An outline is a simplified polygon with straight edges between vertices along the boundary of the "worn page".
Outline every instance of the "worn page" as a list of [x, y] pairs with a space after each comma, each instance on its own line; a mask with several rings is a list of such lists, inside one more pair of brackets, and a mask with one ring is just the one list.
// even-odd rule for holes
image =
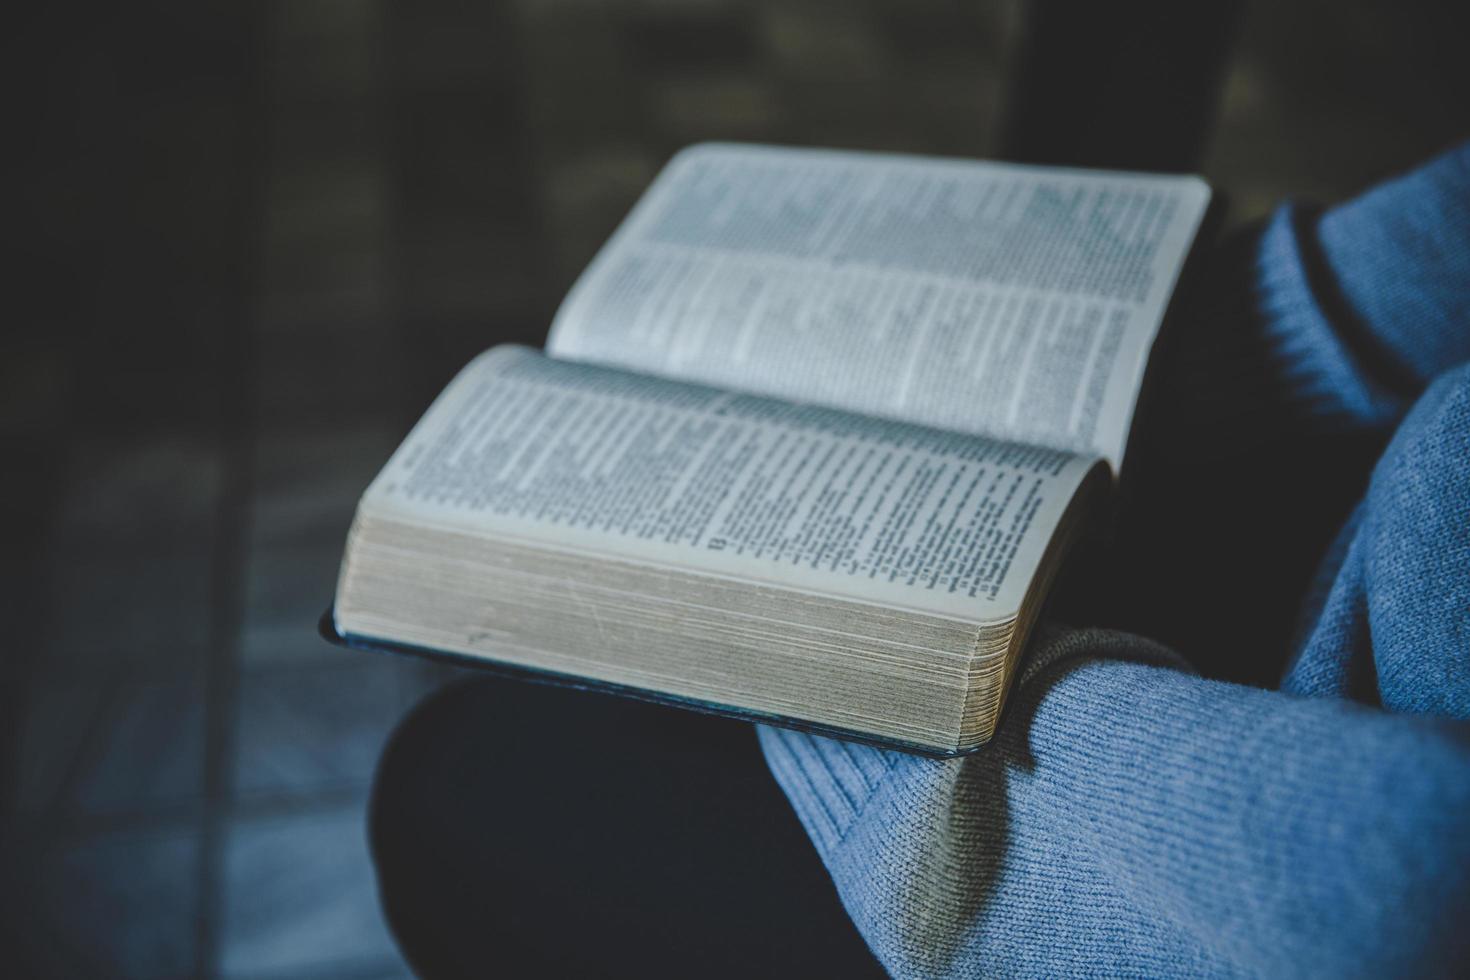
[[980, 622], [1015, 616], [1053, 530], [1096, 458], [866, 417], [856, 414], [552, 359], [527, 348], [501, 346], [473, 361], [442, 394], [365, 494], [362, 513], [784, 587]]
[[1195, 177], [1120, 174], [863, 153], [712, 144], [686, 150], [671, 162], [572, 290], [555, 321], [547, 349], [553, 355], [844, 408], [906, 421], [1101, 455], [1119, 470], [1145, 366], [1170, 296], [1209, 201], [1209, 188]]

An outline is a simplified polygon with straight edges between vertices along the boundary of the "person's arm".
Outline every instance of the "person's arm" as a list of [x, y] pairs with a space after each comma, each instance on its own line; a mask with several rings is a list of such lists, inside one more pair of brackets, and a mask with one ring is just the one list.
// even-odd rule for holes
[[1038, 643], [1035, 668], [1020, 687], [996, 742], [956, 763], [931, 760], [786, 731], [760, 730], [767, 759], [832, 875], [844, 904], [882, 963], [897, 976], [1064, 975], [1395, 975], [1446, 970], [1466, 944], [1470, 902], [1470, 725], [1388, 714], [1345, 702], [1310, 700], [1214, 681], [1159, 665], [1161, 648], [1123, 633], [1075, 632], [1049, 635]]
[[[885, 965], [900, 975], [1200, 973], [1359, 975], [1447, 970], [1470, 912], [1470, 722], [1398, 716], [1346, 702], [1301, 698], [1210, 680], [1156, 664], [1171, 661], [1157, 646], [1119, 633], [1068, 633], [1033, 644], [1032, 664], [1055, 664], [1021, 683], [995, 742], [964, 762], [936, 762], [792, 733], [762, 730], [767, 758], [832, 873], [846, 906]], [[1214, 667], [1244, 660], [1276, 661], [1277, 636], [1257, 621], [1226, 631], [1242, 600], [1209, 586], [1250, 578], [1260, 599], [1293, 576], [1267, 574], [1293, 550], [1314, 562], [1324, 531], [1283, 499], [1286, 487], [1315, 511], [1332, 511], [1329, 494], [1357, 496], [1366, 477], [1298, 448], [1329, 433], [1383, 437], [1433, 379], [1470, 359], [1470, 150], [1467, 143], [1411, 174], [1324, 214], [1286, 205], [1265, 228], [1238, 237], [1215, 258], [1167, 361], [1149, 435], [1156, 470], [1134, 468], [1148, 491], [1125, 540], [1159, 579], [1118, 574], [1126, 595], [1153, 603], [1132, 618], [1169, 624], [1161, 633], [1215, 645]], [[1177, 533], [1199, 521], [1201, 502], [1223, 495], [1242, 513], [1207, 540]], [[1461, 566], [1445, 566], [1435, 587], [1454, 585]], [[1433, 683], [1463, 684], [1447, 667]], [[1417, 676], [1434, 676], [1432, 656]]]

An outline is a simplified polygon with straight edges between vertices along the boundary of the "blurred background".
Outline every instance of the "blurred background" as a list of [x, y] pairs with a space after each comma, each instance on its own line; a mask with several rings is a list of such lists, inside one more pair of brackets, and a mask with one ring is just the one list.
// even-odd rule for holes
[[452, 670], [331, 648], [316, 637], [356, 497], [431, 397], [472, 354], [506, 339], [540, 344], [560, 296], [670, 154], [694, 140], [737, 139], [1201, 172], [1230, 195], [1232, 224], [1256, 218], [1284, 195], [1334, 201], [1470, 133], [1464, 5], [1286, 0], [1207, 4], [912, 0], [481, 0], [210, 0], [173, 4], [144, 0], [88, 11], [41, 5], [11, 18], [4, 44], [12, 98], [8, 301], [0, 343], [0, 611], [6, 644], [0, 655], [0, 954], [9, 976], [385, 977], [406, 975], [378, 913], [362, 818], [377, 752], [399, 717]]

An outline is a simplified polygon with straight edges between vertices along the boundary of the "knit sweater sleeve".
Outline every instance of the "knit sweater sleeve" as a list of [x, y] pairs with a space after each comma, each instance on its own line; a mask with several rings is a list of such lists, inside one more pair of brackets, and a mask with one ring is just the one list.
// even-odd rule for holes
[[1284, 203], [1263, 226], [1242, 229], [1217, 247], [1187, 303], [1161, 372], [1158, 411], [1140, 421], [1172, 453], [1231, 453], [1264, 442], [1332, 432], [1384, 431], [1398, 420], [1435, 377], [1470, 360], [1470, 145], [1467, 141], [1415, 170], [1325, 211], [1303, 204]]
[[1034, 653], [1048, 667], [1020, 687], [1000, 736], [980, 753], [957, 762], [936, 761], [785, 731], [761, 729], [761, 742], [772, 769], [831, 873], [839, 895], [875, 954], [895, 976], [916, 977], [1155, 975], [1399, 975], [1453, 963], [1470, 910], [1470, 727], [1460, 723], [1390, 715], [1347, 702], [1310, 700], [1209, 680], [1161, 664], [1165, 657], [1154, 644], [1115, 632], [1070, 632], [1045, 635]]

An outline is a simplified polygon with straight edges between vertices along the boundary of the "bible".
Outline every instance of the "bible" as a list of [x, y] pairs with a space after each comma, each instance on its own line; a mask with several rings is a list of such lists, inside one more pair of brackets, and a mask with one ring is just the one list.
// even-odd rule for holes
[[1020, 652], [1068, 548], [1115, 492], [1149, 358], [1212, 198], [1198, 177], [1092, 171], [826, 150], [702, 143], [676, 154], [578, 280], [555, 315], [545, 350], [496, 346], [469, 363], [429, 408], [360, 499], [325, 630], [350, 646], [444, 656], [521, 674], [942, 756], [974, 750], [993, 735]]

